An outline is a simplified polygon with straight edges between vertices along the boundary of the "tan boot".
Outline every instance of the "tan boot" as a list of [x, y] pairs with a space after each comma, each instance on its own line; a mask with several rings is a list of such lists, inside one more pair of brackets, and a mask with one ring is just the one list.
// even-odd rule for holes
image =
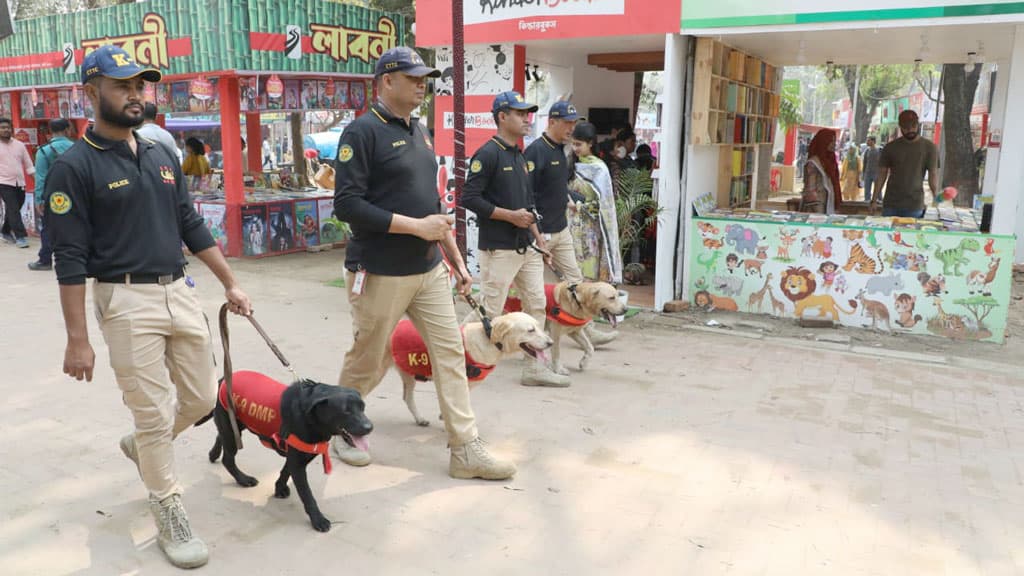
[[361, 467], [369, 465], [372, 461], [371, 455], [367, 452], [350, 445], [342, 438], [336, 436], [331, 438], [331, 452], [339, 459], [343, 462], [351, 466]]
[[134, 463], [141, 479], [141, 470], [139, 466], [139, 460], [135, 441], [134, 434], [130, 434], [121, 438], [119, 444], [121, 450], [124, 455]]
[[606, 331], [600, 331], [595, 328], [594, 322], [591, 322], [586, 325], [584, 329], [593, 346], [600, 346], [611, 342], [616, 339], [618, 334], [616, 330]]
[[555, 372], [545, 364], [530, 360], [523, 369], [520, 385], [527, 386], [554, 387], [562, 388], [570, 386], [571, 382], [569, 377]]
[[489, 480], [504, 480], [512, 477], [516, 472], [516, 466], [510, 462], [497, 460], [488, 453], [481, 439], [477, 438], [464, 445], [451, 448], [449, 475], [454, 478], [465, 479], [479, 478]]
[[207, 547], [203, 541], [192, 534], [187, 515], [183, 506], [180, 495], [174, 494], [159, 501], [150, 496], [150, 507], [159, 531], [157, 539], [159, 546], [172, 565], [181, 568], [194, 568], [202, 566], [208, 562], [209, 554]]

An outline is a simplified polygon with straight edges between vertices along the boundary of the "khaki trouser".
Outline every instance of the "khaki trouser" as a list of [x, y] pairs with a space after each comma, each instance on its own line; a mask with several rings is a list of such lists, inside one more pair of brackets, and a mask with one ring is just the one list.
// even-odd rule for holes
[[552, 256], [553, 265], [563, 276], [565, 281], [572, 283], [583, 282], [583, 277], [577, 262], [574, 242], [569, 228], [567, 227], [559, 232], [545, 235], [547, 247]]
[[187, 286], [183, 278], [168, 284], [121, 284], [95, 283], [93, 289], [95, 312], [109, 351], [110, 362], [125, 404], [133, 414], [140, 473], [144, 483], [152, 495], [158, 499], [183, 492], [176, 475], [172, 442], [175, 437], [213, 409], [217, 390], [209, 328], [193, 289]]
[[389, 341], [392, 332], [403, 314], [407, 315], [426, 343], [442, 416], [448, 433], [449, 445], [455, 447], [475, 440], [478, 434], [470, 401], [461, 331], [457, 322], [451, 288], [445, 266], [439, 265], [427, 273], [407, 276], [389, 276], [366, 274], [361, 295], [353, 294], [355, 273], [345, 272], [352, 317], [354, 343], [346, 354], [338, 384], [356, 389], [365, 399], [379, 383], [391, 362]]
[[529, 247], [522, 255], [513, 250], [480, 250], [480, 262], [482, 290], [482, 303], [488, 315], [493, 318], [504, 313], [504, 307], [510, 286], [515, 285], [524, 312], [533, 317], [540, 326], [544, 326], [545, 318], [546, 298], [544, 292], [544, 264], [542, 255]]

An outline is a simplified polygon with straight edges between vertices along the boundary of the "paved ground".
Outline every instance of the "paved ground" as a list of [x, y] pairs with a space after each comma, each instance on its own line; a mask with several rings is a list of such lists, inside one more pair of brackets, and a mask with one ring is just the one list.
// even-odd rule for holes
[[[630, 319], [619, 341], [597, 355], [590, 370], [562, 391], [518, 387], [518, 361], [503, 365], [473, 396], [482, 434], [495, 452], [515, 458], [521, 471], [511, 482], [458, 481], [446, 476], [447, 455], [441, 427], [418, 428], [404, 409], [398, 378], [391, 374], [369, 400], [376, 464], [361, 470], [339, 465], [328, 478], [313, 466], [310, 476], [323, 511], [337, 523], [326, 536], [312, 531], [297, 499], [275, 500], [271, 491], [281, 460], [250, 440], [239, 461], [262, 482], [251, 490], [235, 486], [221, 466], [204, 457], [214, 435], [212, 424], [186, 433], [178, 442], [178, 462], [194, 527], [212, 547], [212, 562], [199, 573], [273, 575], [327, 574], [720, 574], [1007, 575], [1024, 573], [1024, 384], [1018, 367], [996, 361], [876, 355], [870, 346], [759, 335], [756, 330], [707, 331], [656, 315]], [[114, 385], [101, 338], [91, 324], [99, 360], [96, 378], [89, 384], [69, 380], [60, 373], [64, 336], [52, 276], [28, 271], [29, 250], [0, 247], [4, 311], [0, 462], [0, 570], [4, 575], [173, 574], [155, 545], [142, 484], [115, 444], [131, 422]], [[351, 333], [342, 290], [325, 284], [340, 275], [340, 252], [233, 263], [256, 303], [258, 317], [303, 375], [334, 382]], [[287, 377], [252, 329], [237, 319], [233, 325], [235, 365]], [[212, 316], [222, 295], [209, 273], [193, 268], [206, 309]], [[434, 405], [434, 391], [424, 386], [418, 392], [421, 409]]]

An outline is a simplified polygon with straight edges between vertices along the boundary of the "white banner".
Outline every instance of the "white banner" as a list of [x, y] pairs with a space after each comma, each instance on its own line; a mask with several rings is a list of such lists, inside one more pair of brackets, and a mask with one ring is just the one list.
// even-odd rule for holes
[[542, 18], [567, 16], [623, 15], [625, 11], [625, 0], [467, 0], [464, 5], [464, 25], [469, 25], [527, 18]]

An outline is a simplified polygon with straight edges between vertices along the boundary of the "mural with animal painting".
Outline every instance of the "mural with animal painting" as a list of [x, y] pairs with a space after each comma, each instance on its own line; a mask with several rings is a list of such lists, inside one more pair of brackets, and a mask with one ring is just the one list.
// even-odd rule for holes
[[872, 228], [846, 225], [717, 218], [695, 218], [690, 234], [688, 295], [698, 309], [747, 312], [791, 318], [802, 317], [827, 319], [844, 326], [894, 332], [996, 342], [1003, 342], [1011, 290], [1014, 243], [1013, 237], [933, 230]]

